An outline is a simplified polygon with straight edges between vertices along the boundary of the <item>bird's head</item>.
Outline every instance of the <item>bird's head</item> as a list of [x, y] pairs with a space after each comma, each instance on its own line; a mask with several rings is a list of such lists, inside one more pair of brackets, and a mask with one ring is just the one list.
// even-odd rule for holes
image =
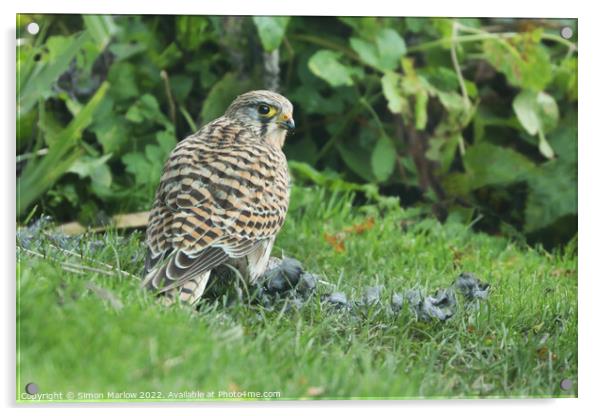
[[258, 137], [272, 144], [281, 148], [283, 146], [287, 132], [292, 131], [295, 127], [293, 116], [293, 106], [289, 100], [280, 94], [271, 91], [263, 90], [258, 90], [245, 93], [237, 97], [231, 104], [226, 111], [225, 116], [241, 122], [256, 133]]

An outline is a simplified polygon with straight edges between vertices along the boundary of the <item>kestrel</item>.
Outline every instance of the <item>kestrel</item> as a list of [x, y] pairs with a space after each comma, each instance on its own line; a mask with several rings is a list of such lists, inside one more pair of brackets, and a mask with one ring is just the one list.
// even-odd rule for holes
[[143, 286], [165, 295], [168, 304], [179, 298], [182, 302], [195, 303], [202, 296], [212, 271], [220, 265], [227, 264], [236, 268], [252, 283], [265, 272], [275, 239], [284, 222], [289, 203], [289, 176], [286, 158], [282, 150], [287, 132], [294, 129], [293, 107], [288, 99], [272, 91], [259, 90], [245, 93], [236, 98], [222, 116], [209, 123], [177, 145], [166, 162], [150, 215], [146, 236], [148, 248]]

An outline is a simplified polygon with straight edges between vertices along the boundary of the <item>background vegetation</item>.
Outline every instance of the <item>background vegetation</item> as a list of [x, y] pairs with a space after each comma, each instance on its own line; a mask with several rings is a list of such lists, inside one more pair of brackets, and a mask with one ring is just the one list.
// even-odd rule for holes
[[[365, 191], [365, 200], [378, 193], [399, 198], [402, 205], [415, 207], [444, 221], [449, 216], [479, 229], [553, 247], [576, 236], [577, 96], [577, 21], [496, 19], [272, 17], [18, 15], [17, 52], [18, 97], [17, 134], [18, 214], [20, 222], [44, 212], [61, 221], [76, 219], [85, 224], [103, 223], [114, 213], [148, 210], [166, 157], [175, 143], [222, 113], [233, 97], [246, 90], [260, 88], [276, 88], [293, 100], [298, 131], [284, 146], [297, 182], [317, 182], [326, 187], [349, 187]], [[32, 20], [40, 25], [40, 33], [31, 36], [25, 28]], [[561, 27], [571, 27], [573, 34], [568, 41], [559, 35]]]

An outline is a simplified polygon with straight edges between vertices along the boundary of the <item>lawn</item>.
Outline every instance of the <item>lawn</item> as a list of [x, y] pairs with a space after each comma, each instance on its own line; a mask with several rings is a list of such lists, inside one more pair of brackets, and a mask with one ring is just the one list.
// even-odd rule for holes
[[[266, 307], [244, 301], [203, 303], [198, 311], [184, 305], [160, 306], [152, 295], [140, 289], [138, 277], [144, 261], [143, 233], [109, 233], [84, 236], [73, 250], [84, 257], [57, 252], [48, 238], [17, 252], [18, 321], [17, 400], [23, 402], [25, 384], [35, 382], [39, 393], [63, 392], [63, 399], [111, 400], [124, 398], [124, 391], [139, 400], [196, 399], [201, 391], [207, 399], [249, 399], [257, 392], [270, 392], [264, 398], [290, 399], [305, 398], [361, 398], [536, 397], [577, 396], [577, 261], [576, 244], [552, 253], [501, 237], [472, 232], [470, 225], [450, 220], [444, 225], [414, 210], [354, 205], [351, 193], [332, 193], [320, 189], [295, 187], [288, 217], [272, 255], [294, 257], [302, 262], [305, 269], [320, 276], [316, 291], [304, 304], [291, 307], [286, 298]], [[393, 294], [415, 289], [430, 293], [449, 286], [461, 272], [471, 272], [491, 285], [487, 300], [469, 303], [458, 297], [458, 312], [446, 321], [418, 319], [406, 302], [401, 311], [392, 314], [389, 304]], [[323, 301], [323, 295], [335, 291], [344, 292], [353, 303], [360, 299], [366, 288], [383, 285], [380, 301], [364, 308], [337, 308]], [[105, 263], [130, 274], [106, 273]], [[573, 385], [561, 387], [562, 380], [570, 380]], [[47, 259], [30, 252], [47, 253]], [[91, 268], [82, 274], [82, 265]]]

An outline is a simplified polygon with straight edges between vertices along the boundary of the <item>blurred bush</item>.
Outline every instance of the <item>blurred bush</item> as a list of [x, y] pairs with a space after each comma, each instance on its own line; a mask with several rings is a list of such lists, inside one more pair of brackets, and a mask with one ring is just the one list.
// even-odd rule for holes
[[[461, 220], [488, 232], [508, 234], [550, 246], [565, 242], [576, 234], [577, 194], [577, 35], [567, 41], [558, 34], [565, 25], [577, 33], [576, 21], [499, 19], [279, 17], [18, 15], [17, 36], [17, 135], [18, 213], [20, 221], [42, 211], [62, 220], [76, 219], [87, 224], [97, 223], [113, 213], [149, 209], [164, 161], [176, 142], [219, 115], [236, 95], [249, 89], [277, 88], [294, 102], [298, 132], [288, 139], [285, 150], [298, 180], [326, 183], [356, 183], [379, 187], [381, 194], [399, 197], [403, 205], [421, 207], [443, 219]], [[25, 28], [34, 20], [42, 29], [31, 36]]]

